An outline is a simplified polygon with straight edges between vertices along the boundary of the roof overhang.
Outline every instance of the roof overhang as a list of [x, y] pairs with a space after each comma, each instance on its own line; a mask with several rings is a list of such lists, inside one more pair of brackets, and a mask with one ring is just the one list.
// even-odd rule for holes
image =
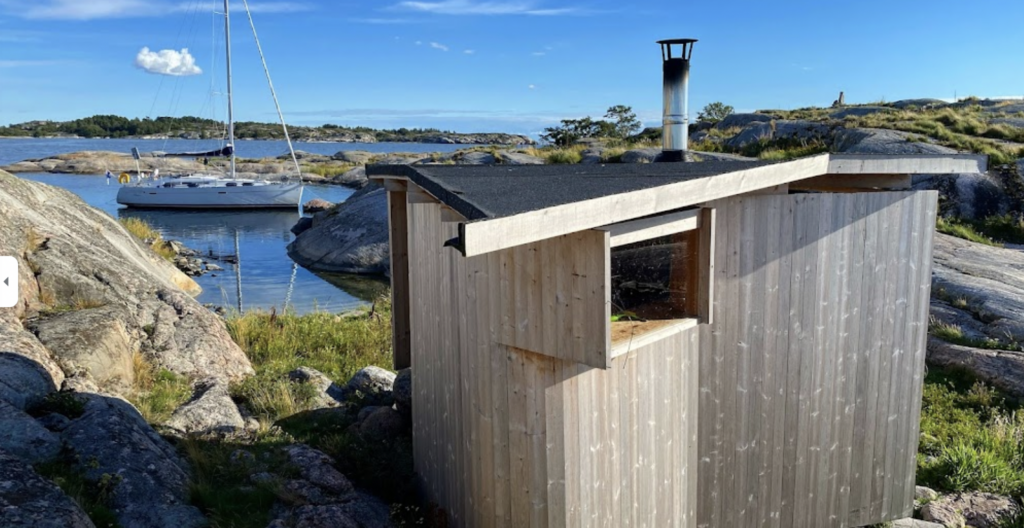
[[[753, 167], [708, 177], [681, 181], [660, 186], [590, 199], [497, 218], [486, 218], [458, 224], [464, 256], [475, 256], [576, 232], [693, 206], [724, 198], [763, 190], [812, 178], [830, 177], [853, 182], [858, 176], [984, 173], [987, 169], [987, 157], [983, 155], [910, 155], [822, 154], [815, 156], [776, 164]], [[384, 180], [388, 177], [377, 176], [373, 179]]]

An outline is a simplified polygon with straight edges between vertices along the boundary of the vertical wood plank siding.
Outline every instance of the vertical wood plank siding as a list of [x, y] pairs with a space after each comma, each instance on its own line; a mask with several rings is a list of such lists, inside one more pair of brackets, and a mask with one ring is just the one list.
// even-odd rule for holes
[[714, 288], [710, 301], [714, 324], [695, 327], [608, 360], [607, 235], [588, 231], [468, 259], [442, 245], [456, 234], [457, 224], [443, 222], [439, 204], [407, 202], [392, 193], [392, 220], [407, 216], [409, 334], [413, 375], [413, 426], [415, 467], [426, 497], [442, 507], [454, 527], [854, 527], [904, 516], [912, 503], [927, 310], [935, 193], [895, 193], [767, 195], [739, 197], [708, 204], [715, 207]]
[[909, 516], [912, 504], [923, 364], [922, 350], [927, 321], [932, 235], [937, 196], [933, 191], [845, 194], [808, 194], [742, 197], [717, 202], [718, 230], [716, 261], [722, 262], [715, 286], [715, 324], [701, 327], [700, 375], [699, 496], [696, 502], [699, 527], [762, 526], [808, 528], [861, 526]]

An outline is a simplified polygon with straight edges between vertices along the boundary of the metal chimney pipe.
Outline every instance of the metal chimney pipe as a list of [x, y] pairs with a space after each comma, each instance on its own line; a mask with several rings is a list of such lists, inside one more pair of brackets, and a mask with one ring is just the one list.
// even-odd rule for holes
[[[685, 161], [688, 144], [688, 89], [690, 60], [696, 39], [670, 39], [656, 42], [661, 46], [663, 62], [663, 146], [662, 161]], [[677, 57], [673, 55], [673, 46], [680, 46], [680, 52]]]

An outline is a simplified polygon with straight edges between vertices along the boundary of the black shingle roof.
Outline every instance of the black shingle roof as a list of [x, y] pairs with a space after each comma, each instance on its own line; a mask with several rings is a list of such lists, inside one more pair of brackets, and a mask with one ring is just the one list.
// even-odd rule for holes
[[770, 162], [746, 162], [713, 161], [709, 162], [587, 165], [458, 166], [440, 165], [371, 165], [366, 168], [368, 176], [404, 176], [470, 220], [478, 220], [505, 217], [555, 206], [723, 174], [770, 164]]

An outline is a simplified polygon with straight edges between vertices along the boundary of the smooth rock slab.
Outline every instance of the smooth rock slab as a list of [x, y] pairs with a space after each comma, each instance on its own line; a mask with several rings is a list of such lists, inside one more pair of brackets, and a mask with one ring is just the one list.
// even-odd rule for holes
[[189, 505], [189, 473], [186, 465], [171, 445], [157, 434], [131, 405], [122, 400], [96, 395], [81, 395], [86, 401], [84, 414], [69, 425], [62, 434], [63, 441], [78, 457], [78, 467], [89, 481], [97, 482], [109, 475], [106, 479], [116, 479], [110, 490], [110, 505], [122, 526], [136, 528], [197, 528], [207, 525], [206, 520], [197, 508]]
[[78, 504], [66, 495], [52, 482], [38, 475], [26, 462], [0, 449], [0, 526], [7, 528], [96, 528], [92, 522]]
[[17, 456], [29, 463], [33, 464], [50, 460], [54, 458], [59, 454], [61, 446], [60, 439], [31, 416], [4, 401], [0, 401], [0, 448], [12, 455]]
[[932, 522], [917, 519], [907, 518], [891, 522], [891, 528], [944, 528], [943, 525]]

